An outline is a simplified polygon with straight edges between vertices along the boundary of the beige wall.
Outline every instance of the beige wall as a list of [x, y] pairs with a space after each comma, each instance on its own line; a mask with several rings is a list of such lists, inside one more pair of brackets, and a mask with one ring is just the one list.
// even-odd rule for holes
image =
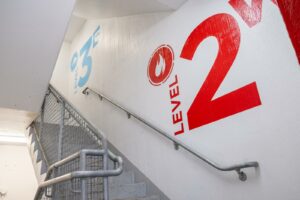
[[0, 145], [0, 192], [8, 192], [4, 200], [32, 200], [34, 196], [35, 192], [37, 188], [37, 183], [34, 171], [29, 153], [26, 145], [19, 146], [15, 145]]

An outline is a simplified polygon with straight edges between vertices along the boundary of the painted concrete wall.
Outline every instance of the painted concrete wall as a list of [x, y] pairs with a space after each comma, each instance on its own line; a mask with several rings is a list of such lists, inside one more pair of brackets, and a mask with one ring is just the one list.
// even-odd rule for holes
[[13, 145], [7, 145], [1, 144], [0, 147], [0, 192], [5, 192], [8, 194], [2, 199], [9, 200], [22, 200], [20, 199], [28, 200], [33, 199], [37, 188], [37, 182], [29, 153], [26, 145], [19, 145], [21, 146]]
[[[175, 12], [151, 14], [101, 20], [88, 20], [71, 45], [68, 64], [57, 70], [66, 73], [57, 73], [53, 84], [94, 124], [105, 133], [110, 141], [122, 152], [172, 200], [226, 199], [235, 200], [269, 199], [278, 200], [298, 200], [300, 196], [300, 178], [297, 174], [300, 164], [297, 159], [300, 143], [300, 125], [297, 118], [300, 114], [300, 93], [300, 69], [290, 40], [278, 8], [273, 2], [264, 0], [262, 6], [262, 17], [260, 22], [250, 27], [227, 1], [190, 0]], [[179, 57], [183, 47], [192, 31], [207, 19], [218, 13], [227, 13], [233, 16], [240, 32], [240, 45], [231, 67], [211, 101], [219, 98], [251, 83], [256, 82], [257, 93], [247, 94], [243, 101], [238, 100], [226, 102], [229, 106], [233, 104], [239, 106], [256, 98], [260, 100], [255, 106], [189, 130], [187, 112], [207, 77], [219, 49], [217, 40], [213, 37], [209, 37], [202, 42], [191, 61]], [[117, 102], [184, 142], [202, 154], [223, 165], [237, 164], [249, 161], [258, 161], [260, 165], [259, 169], [247, 169], [248, 178], [247, 182], [240, 182], [234, 172], [225, 173], [216, 171], [184, 150], [174, 151], [172, 143], [165, 139], [135, 120], [128, 120], [126, 114], [105, 102], [100, 102], [98, 97], [85, 96], [80, 93], [86, 85], [107, 95]], [[148, 79], [147, 72], [149, 60], [154, 50], [162, 44], [169, 44], [174, 52], [174, 66], [169, 78], [159, 86], [153, 86]], [[174, 136], [179, 124], [172, 123], [172, 106], [168, 86], [174, 82], [177, 74], [180, 94], [176, 99], [181, 101], [180, 108], [183, 114], [184, 133]], [[88, 73], [88, 65], [83, 65], [87, 46], [90, 46], [88, 53], [92, 58], [90, 75], [83, 87], [78, 84], [80, 78], [84, 79]], [[217, 22], [207, 25], [207, 31], [214, 29]], [[62, 84], [68, 79], [68, 90]], [[226, 105], [216, 110], [226, 110]], [[225, 32], [233, 27], [229, 28], [219, 30]], [[228, 61], [226, 56], [222, 62]], [[63, 48], [62, 55], [67, 51]], [[222, 65], [217, 71], [223, 69]]]

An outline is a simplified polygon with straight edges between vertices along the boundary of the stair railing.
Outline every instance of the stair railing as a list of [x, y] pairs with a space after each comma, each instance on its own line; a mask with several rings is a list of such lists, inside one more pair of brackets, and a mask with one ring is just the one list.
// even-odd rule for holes
[[259, 163], [257, 161], [242, 163], [244, 164], [240, 164], [228, 166], [222, 166], [219, 164], [209, 159], [205, 156], [200, 154], [196, 151], [187, 145], [183, 143], [179, 140], [173, 137], [169, 134], [154, 125], [147, 121], [143, 118], [132, 112], [123, 106], [115, 102], [110, 98], [103, 94], [99, 92], [97, 92], [93, 89], [87, 87], [81, 92], [85, 95], [89, 95], [90, 93], [95, 95], [98, 96], [101, 101], [104, 99], [111, 104], [118, 108], [122, 110], [127, 114], [129, 120], [132, 116], [133, 117], [144, 124], [163, 136], [173, 142], [176, 150], [179, 150], [179, 147], [181, 147], [190, 153], [206, 163], [216, 169], [220, 171], [236, 171], [240, 180], [242, 181], [246, 181], [247, 180], [247, 176], [245, 172], [241, 170], [247, 168], [255, 168], [259, 167]]
[[[57, 162], [50, 166], [48, 169], [45, 180], [44, 182], [40, 184], [35, 196], [34, 200], [40, 200], [43, 189], [56, 184], [64, 182], [69, 181], [76, 178], [80, 178], [82, 182], [80, 191], [82, 196], [81, 200], [86, 200], [87, 198], [86, 186], [83, 179], [88, 178], [102, 177], [117, 176], [121, 174], [123, 169], [123, 161], [121, 157], [115, 155], [109, 151], [108, 155], [110, 159], [114, 162], [114, 169], [110, 170], [102, 170], [92, 171], [86, 170], [87, 156], [101, 156], [105, 155], [105, 150], [92, 150], [84, 149]], [[55, 170], [64, 165], [76, 159], [79, 158], [80, 171], [75, 171], [50, 179], [51, 176]]]
[[[48, 168], [45, 180], [39, 186], [35, 196], [35, 200], [43, 199], [43, 195], [52, 199], [56, 199], [56, 196], [52, 197], [47, 194], [48, 189], [51, 185], [51, 194], [56, 195], [56, 189], [59, 189], [59, 186], [55, 187], [61, 183], [72, 180], [80, 180], [82, 188], [79, 192], [71, 189], [70, 191], [76, 193], [81, 193], [81, 199], [86, 200], [89, 194], [86, 186], [92, 182], [88, 182], [88, 178], [103, 178], [103, 187], [102, 194], [104, 200], [109, 200], [108, 187], [108, 177], [120, 175], [123, 169], [123, 161], [121, 157], [117, 156], [108, 149], [107, 140], [104, 134], [96, 129], [92, 124], [81, 115], [79, 111], [58, 92], [54, 87], [50, 85], [43, 104], [39, 120], [37, 119], [31, 124], [36, 133], [38, 128], [37, 129], [35, 122], [39, 123], [40, 132], [37, 138], [38, 145], [42, 151], [43, 156], [47, 162], [47, 166], [52, 165]], [[51, 164], [47, 158], [47, 152], [40, 141], [42, 136], [47, 133], [46, 124], [52, 126], [59, 127], [58, 134], [58, 144], [52, 144], [58, 146], [58, 153], [56, 161], [53, 165], [53, 158]], [[72, 147], [67, 144], [63, 144], [63, 138], [68, 136], [75, 137], [73, 133], [75, 127], [78, 131], [82, 131], [88, 135], [80, 134], [82, 138], [88, 137], [90, 142], [92, 141], [95, 146], [96, 144], [96, 149], [82, 149], [76, 153], [70, 155], [68, 149]], [[91, 163], [90, 156], [96, 156], [100, 159], [96, 162], [102, 165], [101, 169], [90, 169], [90, 167], [98, 167], [94, 164], [91, 165], [93, 166], [85, 165]], [[79, 164], [79, 170], [74, 170], [70, 172], [60, 171], [66, 166], [71, 166], [74, 161]], [[110, 159], [114, 164], [114, 169], [109, 169], [108, 163]], [[49, 106], [46, 101], [50, 95], [51, 97]], [[72, 124], [68, 124], [67, 120], [72, 120]], [[44, 115], [48, 113], [47, 119], [44, 119]], [[56, 103], [60, 105], [56, 107], [53, 107]], [[66, 135], [68, 130], [68, 134], [72, 135]], [[52, 112], [56, 113], [55, 116]], [[63, 153], [65, 157], [63, 159]], [[55, 121], [50, 121], [55, 119]]]

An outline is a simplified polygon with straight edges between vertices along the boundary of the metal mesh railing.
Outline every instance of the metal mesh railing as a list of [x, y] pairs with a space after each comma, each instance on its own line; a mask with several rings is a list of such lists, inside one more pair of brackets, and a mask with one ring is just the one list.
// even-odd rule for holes
[[97, 137], [95, 137], [95, 133], [91, 131], [91, 130], [81, 126], [79, 123], [84, 123], [84, 121], [77, 116], [76, 118], [72, 115], [70, 111], [65, 109], [64, 130], [63, 129], [62, 144], [62, 158], [64, 158], [82, 149], [100, 149], [102, 145]]
[[57, 99], [52, 93], [48, 93], [46, 96], [39, 118], [35, 122], [37, 129], [40, 132], [38, 133], [40, 140], [41, 144], [44, 148], [47, 159], [50, 165], [58, 161], [58, 155], [59, 145], [58, 147], [59, 142], [60, 122], [62, 121], [61, 110], [62, 109], [61, 104]]
[[[40, 115], [34, 122], [39, 141], [44, 151], [47, 162], [51, 165], [84, 149], [93, 149], [97, 150], [104, 149], [107, 145], [103, 146], [103, 136], [98, 134], [97, 130], [93, 128], [86, 119], [85, 119], [62, 97], [57, 92], [57, 91], [50, 87], [43, 104]], [[73, 178], [69, 181], [65, 181], [55, 184], [50, 187], [41, 188], [38, 199], [78, 200], [82, 199], [95, 200], [100, 200], [105, 199], [105, 190], [107, 190], [107, 183], [104, 187], [106, 181], [108, 180], [99, 176], [98, 177], [84, 178]], [[70, 173], [82, 170], [80, 158], [75, 159], [63, 164], [53, 170], [47, 179], [49, 180]], [[107, 161], [104, 161], [104, 156], [94, 155], [87, 155], [84, 162], [85, 164], [84, 170], [92, 171], [107, 170]], [[85, 196], [83, 199], [82, 186], [83, 181], [85, 185]]]

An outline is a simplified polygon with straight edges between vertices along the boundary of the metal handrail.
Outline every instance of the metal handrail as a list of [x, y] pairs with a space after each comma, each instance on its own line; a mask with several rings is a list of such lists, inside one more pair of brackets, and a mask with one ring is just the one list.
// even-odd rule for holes
[[240, 180], [242, 181], [246, 181], [247, 177], [246, 173], [242, 171], [242, 169], [247, 168], [255, 168], [259, 167], [259, 163], [257, 161], [242, 163], [244, 164], [240, 164], [229, 166], [222, 166], [215, 162], [198, 153], [190, 147], [183, 143], [179, 140], [169, 135], [169, 134], [162, 130], [158, 128], [152, 124], [129, 110], [117, 103], [116, 103], [108, 97], [101, 93], [97, 92], [94, 90], [88, 87], [87, 87], [81, 92], [85, 95], [89, 95], [89, 91], [90, 92], [96, 95], [100, 98], [100, 100], [104, 99], [116, 107], [124, 111], [128, 116], [128, 118], [133, 117], [144, 124], [173, 142], [174, 142], [175, 146], [176, 151], [177, 150], [181, 147], [195, 156], [214, 168], [221, 171], [236, 171], [238, 174]]
[[[90, 134], [96, 143], [101, 146], [103, 151], [104, 151], [103, 160], [103, 170], [101, 171], [108, 172], [109, 172], [108, 167], [108, 157], [112, 158], [116, 158], [118, 156], [114, 155], [110, 150], [109, 152], [106, 136], [100, 131], [95, 128], [89, 121], [85, 119], [81, 113], [76, 110], [76, 108], [61, 94], [51, 85], [49, 85], [49, 94], [47, 91], [46, 96], [51, 93], [52, 94], [53, 94], [57, 101], [62, 103], [64, 109], [68, 111], [70, 115], [74, 118], [77, 123], [81, 126], [89, 129], [88, 134]], [[109, 200], [108, 187], [108, 176], [104, 175], [107, 173], [102, 174], [102, 172], [99, 172], [95, 175], [100, 176], [102, 176], [104, 180], [103, 181], [103, 196], [105, 200]], [[89, 173], [82, 173], [82, 169], [76, 173], [72, 173], [63, 177], [57, 177], [56, 181], [61, 180], [63, 180], [70, 176], [77, 177], [81, 176], [84, 177], [89, 177], [92, 175]], [[40, 187], [36, 194], [37, 198], [43, 191]], [[60, 128], [60, 133], [64, 132], [62, 127], [60, 127]], [[63, 126], [63, 121], [61, 121], [61, 126]], [[83, 180], [82, 183], [84, 185], [85, 180]], [[50, 177], [45, 177], [47, 178], [46, 180]], [[86, 192], [82, 192], [82, 194], [84, 193]], [[81, 120], [77, 119], [80, 118]], [[82, 198], [85, 199], [85, 197]]]
[[[115, 163], [114, 167], [116, 168], [112, 170], [107, 170], [87, 171], [83, 171], [83, 170], [71, 172], [58, 177], [52, 178], [54, 179], [49, 179], [53, 171], [54, 170], [63, 165], [76, 159], [81, 157], [85, 157], [88, 155], [97, 156], [101, 156], [105, 155], [106, 151], [104, 149], [100, 150], [88, 149], [84, 149], [82, 150], [77, 152], [51, 165], [48, 170], [46, 176], [45, 181], [39, 185], [39, 186], [34, 199], [38, 200], [43, 188], [67, 181], [77, 178], [82, 178], [80, 179], [87, 178], [106, 177], [113, 176], [117, 176], [121, 174], [123, 170], [123, 159], [119, 156], [117, 156], [110, 151], [108, 151], [108, 157]], [[80, 161], [85, 165], [85, 161], [84, 159]]]

